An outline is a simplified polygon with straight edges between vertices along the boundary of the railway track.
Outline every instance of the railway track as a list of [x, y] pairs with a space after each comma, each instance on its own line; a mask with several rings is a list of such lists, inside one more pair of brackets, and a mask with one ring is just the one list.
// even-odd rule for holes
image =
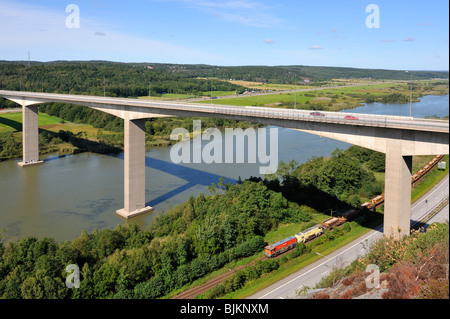
[[[212, 279], [201, 285], [192, 288], [170, 298], [173, 299], [193, 299], [197, 296], [202, 294], [206, 292], [220, 284], [236, 272], [245, 268], [250, 265], [252, 265], [257, 261], [263, 261], [270, 258], [264, 256], [254, 260], [248, 264], [239, 266], [228, 271]], [[289, 250], [284, 253], [270, 259], [277, 259], [282, 257], [283, 255], [292, 250]], [[308, 241], [308, 243], [312, 242], [320, 237], [316, 237]], [[337, 227], [341, 227], [341, 225]]]
[[[234, 274], [235, 272], [245, 268], [246, 267], [252, 264], [256, 261], [254, 261], [247, 265], [239, 266], [228, 271], [210, 280], [203, 284], [185, 291], [177, 295], [172, 297], [171, 299], [194, 299], [195, 297], [204, 293], [215, 287], [221, 283], [227, 278]], [[257, 260], [267, 259], [265, 257]]]

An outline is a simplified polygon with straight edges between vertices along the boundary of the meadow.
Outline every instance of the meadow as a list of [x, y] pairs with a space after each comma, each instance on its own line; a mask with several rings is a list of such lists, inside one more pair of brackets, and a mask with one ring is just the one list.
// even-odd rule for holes
[[[12, 112], [10, 113], [6, 113], [0, 114], [0, 133], [11, 132], [22, 131], [22, 112]], [[56, 125], [65, 121], [57, 117], [51, 116], [44, 113], [39, 113], [38, 121], [39, 127], [51, 125]]]
[[[350, 82], [342, 82], [346, 85], [351, 83], [356, 85], [349, 87], [323, 88], [309, 88], [308, 90], [285, 93], [277, 93], [258, 95], [242, 95], [234, 98], [213, 100], [212, 104], [217, 104], [241, 106], [249, 106], [294, 108], [314, 110], [318, 110], [337, 111], [357, 107], [365, 103], [379, 102], [386, 103], [408, 103], [412, 91], [412, 102], [418, 101], [418, 98], [428, 94], [438, 94], [436, 95], [448, 94], [448, 83], [444, 83], [437, 81], [421, 81], [413, 82], [411, 91], [411, 84], [407, 82], [388, 82], [373, 84], [367, 83], [362, 85], [354, 84], [359, 82]], [[212, 103], [208, 99], [207, 103]]]

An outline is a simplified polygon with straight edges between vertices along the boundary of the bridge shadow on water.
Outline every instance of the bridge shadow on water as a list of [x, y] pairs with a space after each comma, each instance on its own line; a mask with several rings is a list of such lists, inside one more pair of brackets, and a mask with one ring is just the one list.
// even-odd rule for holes
[[[237, 183], [236, 179], [224, 177], [216, 174], [174, 163], [147, 156], [145, 158], [145, 166], [148, 168], [154, 169], [177, 177], [186, 181], [186, 183], [158, 197], [146, 202], [146, 205], [153, 207], [195, 186], [209, 186], [214, 183], [218, 183], [221, 177], [225, 183]], [[124, 152], [119, 154], [111, 154], [111, 156], [124, 160]]]
[[[187, 182], [145, 203], [148, 206], [154, 207], [196, 186], [202, 186], [206, 187], [218, 182], [223, 177], [223, 183], [237, 183], [237, 179], [227, 178], [217, 174], [159, 159], [146, 155], [145, 160], [145, 166], [171, 175]], [[274, 191], [282, 193], [284, 197], [290, 201], [306, 205], [331, 216], [335, 216], [342, 212], [352, 208], [345, 203], [315, 187], [300, 187], [295, 181], [291, 181], [291, 184], [284, 188], [277, 185], [265, 184], [268, 188]], [[124, 160], [124, 152], [119, 148], [110, 146], [103, 143], [89, 140], [67, 131], [53, 132], [39, 127], [40, 134], [44, 132], [52, 138], [58, 137], [65, 141], [79, 148], [80, 152], [89, 152], [113, 157], [117, 159]], [[363, 224], [367, 227], [375, 229], [383, 220], [382, 214], [374, 211], [365, 211], [355, 221], [359, 224]], [[8, 120], [2, 119], [0, 123], [11, 127], [20, 132], [22, 124], [13, 120]], [[63, 155], [51, 156], [45, 159], [45, 163], [51, 161], [73, 155], [71, 154], [65, 154]], [[427, 227], [427, 223], [418, 223], [415, 228]], [[249, 178], [256, 182], [263, 180], [259, 178]]]

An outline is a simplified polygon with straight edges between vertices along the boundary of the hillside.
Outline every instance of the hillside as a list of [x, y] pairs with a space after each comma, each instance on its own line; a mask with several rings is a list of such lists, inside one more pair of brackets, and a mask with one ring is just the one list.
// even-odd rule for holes
[[2, 89], [38, 91], [68, 93], [80, 92], [97, 95], [103, 95], [105, 89], [108, 96], [118, 96], [122, 97], [135, 96], [147, 96], [150, 88], [152, 96], [168, 93], [191, 93], [195, 95], [203, 91], [236, 91], [241, 93], [246, 89], [240, 86], [218, 80], [230, 80], [251, 81], [267, 83], [286, 84], [300, 83], [305, 80], [311, 81], [309, 85], [318, 85], [322, 82], [334, 79], [360, 79], [364, 78], [378, 80], [382, 79], [399, 80], [425, 80], [438, 78], [449, 79], [449, 71], [417, 71], [370, 69], [365, 69], [342, 67], [305, 66], [301, 65], [285, 66], [221, 66], [198, 64], [131, 63], [121, 63], [105, 61], [75, 61], [31, 62], [29, 68], [26, 61], [0, 61], [0, 81]]
[[[416, 231], [410, 236], [397, 241], [390, 238], [382, 237], [370, 248], [365, 256], [353, 262], [348, 267], [336, 270], [322, 280], [315, 289], [300, 293], [300, 298], [311, 299], [449, 299], [449, 279], [448, 275], [449, 255], [449, 223], [434, 223], [424, 232]], [[380, 275], [378, 280], [374, 271], [378, 267]]]

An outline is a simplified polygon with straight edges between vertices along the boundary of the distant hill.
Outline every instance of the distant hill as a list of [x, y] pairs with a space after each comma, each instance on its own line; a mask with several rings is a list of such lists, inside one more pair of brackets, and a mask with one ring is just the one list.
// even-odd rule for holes
[[411, 80], [411, 74], [413, 79], [425, 79], [436, 78], [449, 79], [449, 71], [413, 71], [397, 70], [375, 69], [367, 69], [343, 67], [334, 67], [312, 66], [287, 66], [286, 68], [297, 70], [298, 69], [311, 77], [311, 78], [325, 80], [336, 78], [364, 78], [381, 79], [404, 80]]
[[[30, 61], [31, 66], [54, 66], [83, 65], [84, 67], [95, 66], [147, 69], [188, 78], [207, 78], [228, 79], [284, 84], [289, 83], [300, 82], [306, 79], [316, 82], [334, 79], [363, 78], [399, 80], [422, 79], [433, 79], [438, 78], [445, 79], [449, 79], [449, 71], [416, 71], [373, 69], [368, 69], [344, 67], [308, 66], [299, 65], [281, 66], [220, 66], [200, 64], [177, 64], [155, 63], [124, 63], [105, 61], [60, 61], [46, 62]], [[0, 66], [7, 64], [22, 65], [27, 65], [29, 61], [0, 61]]]

